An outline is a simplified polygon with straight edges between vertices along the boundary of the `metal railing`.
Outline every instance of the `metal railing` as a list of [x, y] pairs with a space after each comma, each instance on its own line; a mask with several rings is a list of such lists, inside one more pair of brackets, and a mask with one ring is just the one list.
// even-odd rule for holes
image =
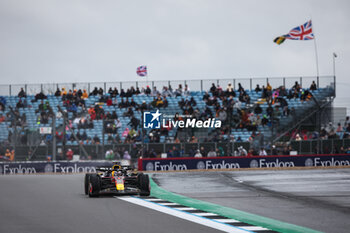
[[291, 88], [296, 81], [303, 86], [301, 87], [309, 88], [313, 81], [315, 81], [318, 88], [332, 87], [335, 91], [335, 76], [322, 76], [318, 77], [312, 76], [308, 77], [277, 77], [255, 78], [233, 78], [217, 79], [219, 78], [196, 80], [191, 79], [185, 80], [153, 81], [137, 81], [115, 82], [94, 82], [56, 83], [28, 84], [18, 84], [0, 85], [0, 96], [16, 96], [22, 88], [29, 95], [34, 95], [42, 91], [45, 95], [53, 95], [57, 89], [65, 88], [66, 90], [83, 89], [90, 93], [95, 87], [101, 88], [106, 92], [110, 87], [114, 88], [115, 87], [119, 90], [123, 89], [126, 90], [132, 86], [135, 88], [139, 87], [140, 88], [148, 86], [152, 87], [157, 87], [158, 90], [161, 90], [163, 86], [170, 86], [175, 90], [181, 84], [183, 88], [187, 84], [191, 91], [205, 91], [209, 90], [212, 84], [219, 85], [225, 89], [230, 82], [236, 90], [239, 82], [246, 90], [254, 90], [257, 84], [261, 86], [269, 83], [274, 88], [281, 86], [285, 86], [287, 88]]
[[[237, 156], [238, 148], [241, 146], [248, 151], [254, 147], [252, 143], [248, 142], [205, 142], [201, 143], [149, 143], [144, 145], [144, 157], [161, 157], [161, 154], [167, 153], [171, 150], [176, 149], [181, 157], [193, 157], [197, 150], [200, 150], [203, 156], [206, 156], [210, 150], [215, 150], [218, 156]], [[344, 151], [347, 151], [350, 146], [350, 139], [329, 139], [327, 140], [317, 140], [291, 141], [290, 143], [280, 142], [276, 142], [278, 154], [284, 154], [283, 149], [290, 146], [290, 150], [299, 152], [297, 154], [335, 154], [341, 152], [341, 147], [343, 147]], [[110, 144], [100, 145], [85, 145], [84, 147], [89, 155], [87, 158], [84, 158], [81, 148], [77, 145], [73, 145], [67, 146], [67, 149], [72, 149], [75, 154], [81, 155], [82, 158], [87, 159], [105, 159], [105, 152], [112, 149], [115, 154], [115, 159], [123, 158], [125, 151], [128, 151], [134, 161], [141, 156], [142, 146], [141, 144]], [[31, 147], [27, 146], [17, 146], [15, 153], [15, 161], [21, 161], [28, 160], [29, 156], [33, 160], [45, 160], [52, 155], [52, 146], [48, 145], [37, 146], [34, 154], [28, 154], [33, 151]], [[66, 156], [62, 153], [59, 152], [57, 156], [57, 160], [65, 160]], [[270, 154], [270, 150], [268, 148], [266, 153]], [[254, 152], [258, 152], [256, 148]]]

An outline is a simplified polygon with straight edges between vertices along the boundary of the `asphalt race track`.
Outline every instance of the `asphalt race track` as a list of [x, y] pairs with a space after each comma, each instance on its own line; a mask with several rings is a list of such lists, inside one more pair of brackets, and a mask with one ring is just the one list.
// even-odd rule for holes
[[348, 233], [350, 228], [350, 169], [313, 169], [309, 170], [279, 170], [273, 171], [269, 170], [251, 171], [227, 172], [208, 172], [174, 173], [155, 174], [154, 179], [159, 185], [167, 190], [186, 196], [259, 215], [324, 232]]
[[9, 233], [43, 233], [82, 232], [86, 233], [107, 232], [138, 232], [142, 233], [189, 232], [199, 233], [206, 232], [220, 232], [217, 230], [213, 229], [156, 211], [126, 202], [113, 197], [93, 198], [89, 198], [83, 194], [83, 174], [78, 175], [29, 175], [25, 176], [19, 175], [0, 176], [0, 207], [0, 232]]
[[[161, 173], [154, 174], [155, 181], [162, 187], [170, 191], [198, 199], [248, 212], [325, 232], [349, 232], [350, 226], [350, 169], [328, 169], [324, 170], [299, 170], [219, 172]], [[14, 175], [0, 176], [0, 232], [31, 232], [35, 233], [48, 232], [139, 232], [143, 233], [178, 232], [221, 232], [221, 231], [121, 200], [111, 196], [99, 198], [89, 198], [83, 194], [83, 174], [73, 175]]]

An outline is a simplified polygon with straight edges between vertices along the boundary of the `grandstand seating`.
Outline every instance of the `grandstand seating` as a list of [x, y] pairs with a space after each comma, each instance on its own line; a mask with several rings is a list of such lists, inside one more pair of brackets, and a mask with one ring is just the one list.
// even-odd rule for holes
[[[36, 130], [40, 127], [52, 125], [52, 119], [49, 120], [48, 124], [37, 124], [37, 118], [39, 114], [34, 111], [39, 108], [40, 100], [36, 102], [32, 102], [35, 96], [28, 96], [27, 99], [28, 107], [19, 109], [20, 114], [25, 113], [27, 118], [27, 129]], [[128, 117], [123, 117], [123, 113], [128, 109], [121, 109], [116, 106], [108, 106], [104, 103], [103, 107], [106, 113], [116, 111], [117, 114], [123, 126], [117, 130], [123, 141], [122, 133], [128, 125], [130, 118]], [[300, 99], [288, 99], [285, 97], [290, 108], [294, 107], [297, 114], [301, 114], [316, 104], [314, 101], [301, 102]], [[168, 114], [183, 113], [178, 104], [182, 97], [167, 97], [168, 103], [169, 103], [167, 108], [161, 110], [162, 113]], [[92, 138], [96, 135], [102, 140], [103, 125], [102, 120], [94, 120], [94, 127], [91, 129], [76, 129], [75, 131], [86, 132], [88, 136]], [[197, 104], [195, 108], [199, 108], [201, 112], [206, 107], [206, 103], [202, 100], [204, 92], [196, 91], [190, 93], [190, 96], [184, 97], [188, 99], [193, 97]], [[0, 123], [0, 142], [6, 140], [8, 137], [9, 131], [14, 130], [8, 126], [12, 123], [7, 121]], [[329, 88], [322, 88], [312, 92], [314, 97], [319, 101], [332, 95], [332, 90]], [[55, 113], [58, 111], [57, 105], [63, 107], [63, 103], [60, 97], [49, 95], [47, 100]], [[251, 134], [247, 129], [232, 129], [231, 134], [235, 135], [235, 138], [241, 137], [242, 141], [247, 141]], [[20, 98], [16, 96], [4, 96], [6, 103], [6, 112], [4, 114], [9, 111], [7, 106], [15, 107]], [[153, 100], [153, 97], [144, 95], [134, 95], [133, 98], [137, 104], [142, 104], [143, 100], [149, 103]], [[251, 103], [255, 103], [260, 98], [262, 93], [246, 90], [251, 99]], [[85, 102], [87, 108], [99, 101], [99, 96], [90, 96]], [[262, 132], [265, 136], [271, 136], [271, 133], [268, 127], [258, 126], [258, 131]], [[287, 124], [292, 121], [292, 117], [285, 117], [281, 116], [280, 120], [280, 124]], [[63, 119], [61, 118], [56, 120], [56, 126], [58, 127], [63, 124]], [[265, 103], [260, 105], [263, 109], [263, 113], [261, 116], [266, 113], [266, 108], [269, 106]], [[136, 111], [135, 112], [135, 117], [141, 120], [141, 113]], [[176, 132], [174, 129], [169, 132], [169, 136], [174, 136]], [[164, 142], [167, 140], [163, 135], [160, 142]], [[77, 144], [77, 142], [68, 142], [68, 146], [70, 144]], [[82, 111], [81, 107], [78, 107], [78, 113]], [[120, 97], [116, 97], [119, 103], [121, 99]], [[246, 104], [242, 103], [242, 108], [244, 108]], [[108, 135], [105, 135], [105, 140], [107, 140]], [[69, 113], [70, 119], [73, 113]], [[237, 96], [240, 94], [236, 91]]]

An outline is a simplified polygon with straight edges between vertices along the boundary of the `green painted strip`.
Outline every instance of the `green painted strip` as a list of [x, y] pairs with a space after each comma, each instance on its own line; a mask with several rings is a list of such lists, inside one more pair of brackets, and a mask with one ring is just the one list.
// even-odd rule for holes
[[267, 228], [276, 231], [286, 233], [320, 233], [319, 231], [313, 230], [308, 228], [287, 223], [265, 217], [234, 209], [199, 200], [187, 197], [177, 194], [168, 191], [160, 187], [150, 178], [151, 190], [151, 195], [155, 197], [184, 205], [208, 212], [214, 213], [246, 223]]

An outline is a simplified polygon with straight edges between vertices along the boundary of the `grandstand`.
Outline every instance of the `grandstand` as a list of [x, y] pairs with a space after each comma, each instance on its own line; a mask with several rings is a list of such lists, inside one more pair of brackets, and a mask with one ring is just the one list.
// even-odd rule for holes
[[[121, 146], [131, 150], [131, 145], [136, 144], [138, 149], [142, 143], [146, 143], [148, 150], [151, 143], [157, 144], [154, 148], [156, 154], [167, 152], [172, 145], [177, 143], [204, 143], [217, 142], [243, 143], [246, 149], [264, 147], [270, 148], [271, 144], [279, 140], [282, 136], [307, 120], [313, 118], [325, 108], [330, 106], [335, 96], [335, 77], [308, 77], [299, 78], [233, 79], [179, 81], [127, 82], [123, 83], [53, 84], [30, 85], [1, 87], [1, 101], [5, 109], [0, 113], [6, 118], [0, 124], [0, 142], [3, 150], [10, 147], [16, 149], [16, 160], [28, 159], [45, 159], [47, 154], [52, 154], [52, 134], [39, 134], [39, 129], [43, 127], [51, 127], [56, 134], [57, 148], [63, 148], [63, 156], [67, 148], [75, 148], [75, 153], [81, 153], [80, 144], [94, 149], [88, 150], [89, 154], [95, 154], [92, 158], [104, 158], [104, 153], [108, 148]], [[151, 130], [140, 131], [142, 121], [141, 117], [142, 113], [139, 107], [131, 106], [122, 107], [118, 104], [128, 99], [120, 94], [114, 96], [108, 91], [110, 87], [127, 91], [132, 87], [141, 89], [140, 94], [132, 94], [129, 100], [133, 99], [137, 106], [147, 105], [146, 110], [156, 109], [155, 98], [159, 97], [167, 100], [167, 106], [161, 105], [160, 109], [161, 113], [169, 115], [188, 113], [188, 109], [178, 105], [181, 100], [187, 101], [194, 100], [197, 105], [191, 107], [199, 113], [204, 113], [208, 107], [214, 116], [219, 117], [220, 109], [224, 109], [228, 115], [224, 122], [223, 131], [212, 129], [205, 131], [197, 129], [179, 131], [175, 127], [165, 133], [159, 133], [159, 137], [153, 138]], [[67, 105], [66, 96], [54, 94], [56, 90], [81, 90], [86, 89], [90, 95], [82, 103], [72, 107], [71, 103]], [[89, 108], [103, 109], [103, 117], [92, 118], [92, 127], [79, 127], [79, 120], [91, 118]], [[114, 120], [110, 121], [104, 116], [115, 111], [121, 124], [116, 130], [115, 134], [106, 132], [106, 126], [109, 122], [115, 124]], [[254, 120], [267, 118], [266, 124], [254, 123], [242, 124], [242, 111], [250, 117], [254, 115]], [[211, 84], [224, 93], [230, 82], [235, 92], [228, 94], [218, 94], [210, 90]], [[128, 107], [132, 108], [134, 118], [139, 120], [136, 127], [132, 127], [130, 123], [131, 116], [126, 115]], [[264, 90], [254, 90], [257, 83], [261, 87], [270, 85], [269, 96], [264, 96]], [[45, 109], [47, 116], [47, 122], [43, 118], [40, 110], [48, 101], [49, 109]], [[208, 90], [210, 100], [214, 98], [217, 103], [210, 105], [203, 97]], [[73, 138], [73, 133], [80, 135], [86, 134], [87, 139], [78, 141]], [[130, 139], [129, 135], [125, 134], [127, 129], [135, 128], [136, 135]], [[250, 100], [240, 99], [242, 94], [237, 85], [240, 84], [244, 89], [244, 95], [248, 96]], [[26, 97], [18, 97], [19, 87], [23, 87]], [[162, 93], [162, 87], [173, 87], [171, 92]], [[302, 94], [310, 90], [310, 99], [303, 99]], [[300, 89], [293, 97], [293, 86], [300, 85]], [[65, 122], [65, 112], [61, 117], [59, 107], [66, 112], [69, 122]], [[101, 90], [100, 94], [93, 94], [89, 92], [96, 88]], [[258, 104], [263, 111], [255, 114], [254, 110]], [[281, 91], [280, 87], [286, 87], [286, 94], [278, 95]], [[147, 95], [145, 89], [149, 84], [151, 93]], [[187, 86], [189, 90], [183, 89], [179, 90], [178, 85]], [[37, 156], [27, 155], [28, 151], [36, 152]], [[285, 105], [281, 107], [281, 101], [276, 101], [277, 97], [282, 99]], [[184, 148], [184, 155], [191, 155], [186, 152], [191, 146]], [[238, 144], [226, 153], [233, 153]], [[309, 90], [313, 80], [316, 88]], [[230, 96], [234, 96], [232, 102], [226, 103]], [[38, 93], [43, 93], [45, 97], [42, 101]], [[272, 108], [272, 114], [268, 112], [269, 104]], [[159, 94], [153, 93], [154, 88], [158, 89]], [[239, 116], [238, 121], [234, 121], [234, 115]], [[19, 100], [25, 106], [18, 107]], [[67, 140], [57, 139], [63, 135]], [[191, 141], [194, 136], [197, 140]], [[280, 106], [279, 110], [274, 106]], [[111, 102], [107, 103], [108, 98]], [[166, 143], [170, 145], [161, 145]]]

